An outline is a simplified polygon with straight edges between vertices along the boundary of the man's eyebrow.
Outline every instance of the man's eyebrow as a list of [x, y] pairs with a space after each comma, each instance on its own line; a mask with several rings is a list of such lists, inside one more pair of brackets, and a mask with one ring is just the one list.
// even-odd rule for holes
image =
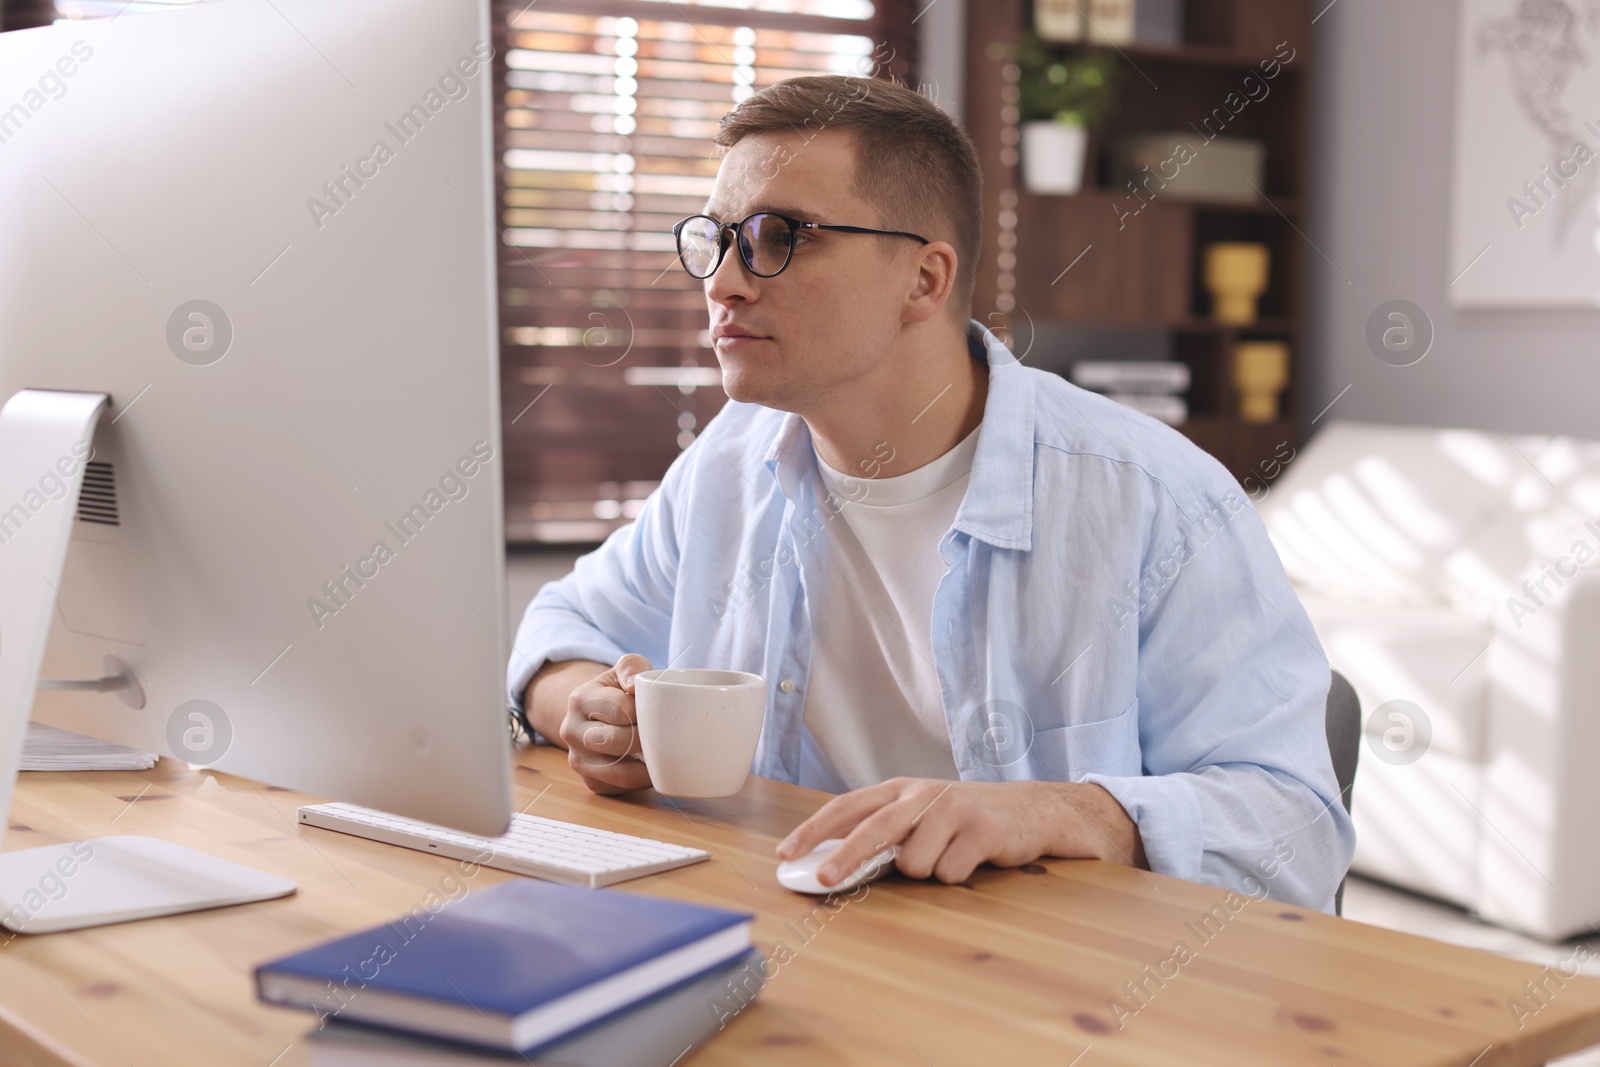
[[703, 214], [711, 218], [723, 221], [737, 221], [751, 214], [765, 212], [787, 216], [807, 221], [812, 221], [817, 213], [799, 206], [778, 204], [762, 204], [747, 212], [738, 219], [734, 219], [719, 213], [709, 205], [704, 209]]

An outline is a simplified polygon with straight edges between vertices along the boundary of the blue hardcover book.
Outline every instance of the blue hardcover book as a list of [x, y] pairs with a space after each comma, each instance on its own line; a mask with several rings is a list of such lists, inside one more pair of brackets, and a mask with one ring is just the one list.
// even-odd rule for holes
[[767, 963], [754, 947], [735, 960], [539, 1049], [530, 1056], [346, 1022], [333, 1018], [306, 1036], [311, 1052], [310, 1067], [547, 1067], [672, 1067], [712, 1037], [747, 1006], [764, 987]]
[[470, 895], [431, 913], [424, 906], [393, 922], [261, 965], [256, 970], [258, 996], [266, 1002], [306, 1008], [347, 1020], [527, 1053], [733, 960], [749, 949], [751, 915], [607, 889], [583, 889], [518, 878]]

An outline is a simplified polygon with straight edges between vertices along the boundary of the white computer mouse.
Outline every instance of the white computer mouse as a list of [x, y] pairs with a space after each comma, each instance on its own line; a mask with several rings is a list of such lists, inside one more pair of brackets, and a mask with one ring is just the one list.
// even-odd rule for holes
[[891, 845], [871, 857], [834, 885], [824, 885], [817, 879], [816, 870], [842, 844], [844, 839], [827, 839], [801, 858], [780, 863], [777, 870], [777, 879], [782, 886], [793, 891], [808, 894], [827, 894], [848, 891], [861, 884], [881, 877], [891, 869], [899, 851], [898, 845]]

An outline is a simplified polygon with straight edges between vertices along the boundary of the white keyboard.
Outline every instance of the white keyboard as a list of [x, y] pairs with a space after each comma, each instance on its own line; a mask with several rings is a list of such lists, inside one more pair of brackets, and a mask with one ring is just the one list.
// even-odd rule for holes
[[496, 838], [486, 838], [352, 804], [328, 803], [300, 807], [300, 823], [560, 883], [594, 888], [699, 862], [710, 858], [707, 851], [524, 814], [513, 815], [508, 833]]

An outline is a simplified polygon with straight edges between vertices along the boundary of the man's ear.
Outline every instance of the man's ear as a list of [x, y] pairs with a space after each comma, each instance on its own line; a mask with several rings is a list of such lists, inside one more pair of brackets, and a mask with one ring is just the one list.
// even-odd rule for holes
[[920, 256], [913, 286], [907, 295], [903, 320], [909, 322], [924, 322], [935, 317], [945, 308], [953, 292], [958, 266], [957, 253], [949, 242], [934, 241], [917, 249]]

